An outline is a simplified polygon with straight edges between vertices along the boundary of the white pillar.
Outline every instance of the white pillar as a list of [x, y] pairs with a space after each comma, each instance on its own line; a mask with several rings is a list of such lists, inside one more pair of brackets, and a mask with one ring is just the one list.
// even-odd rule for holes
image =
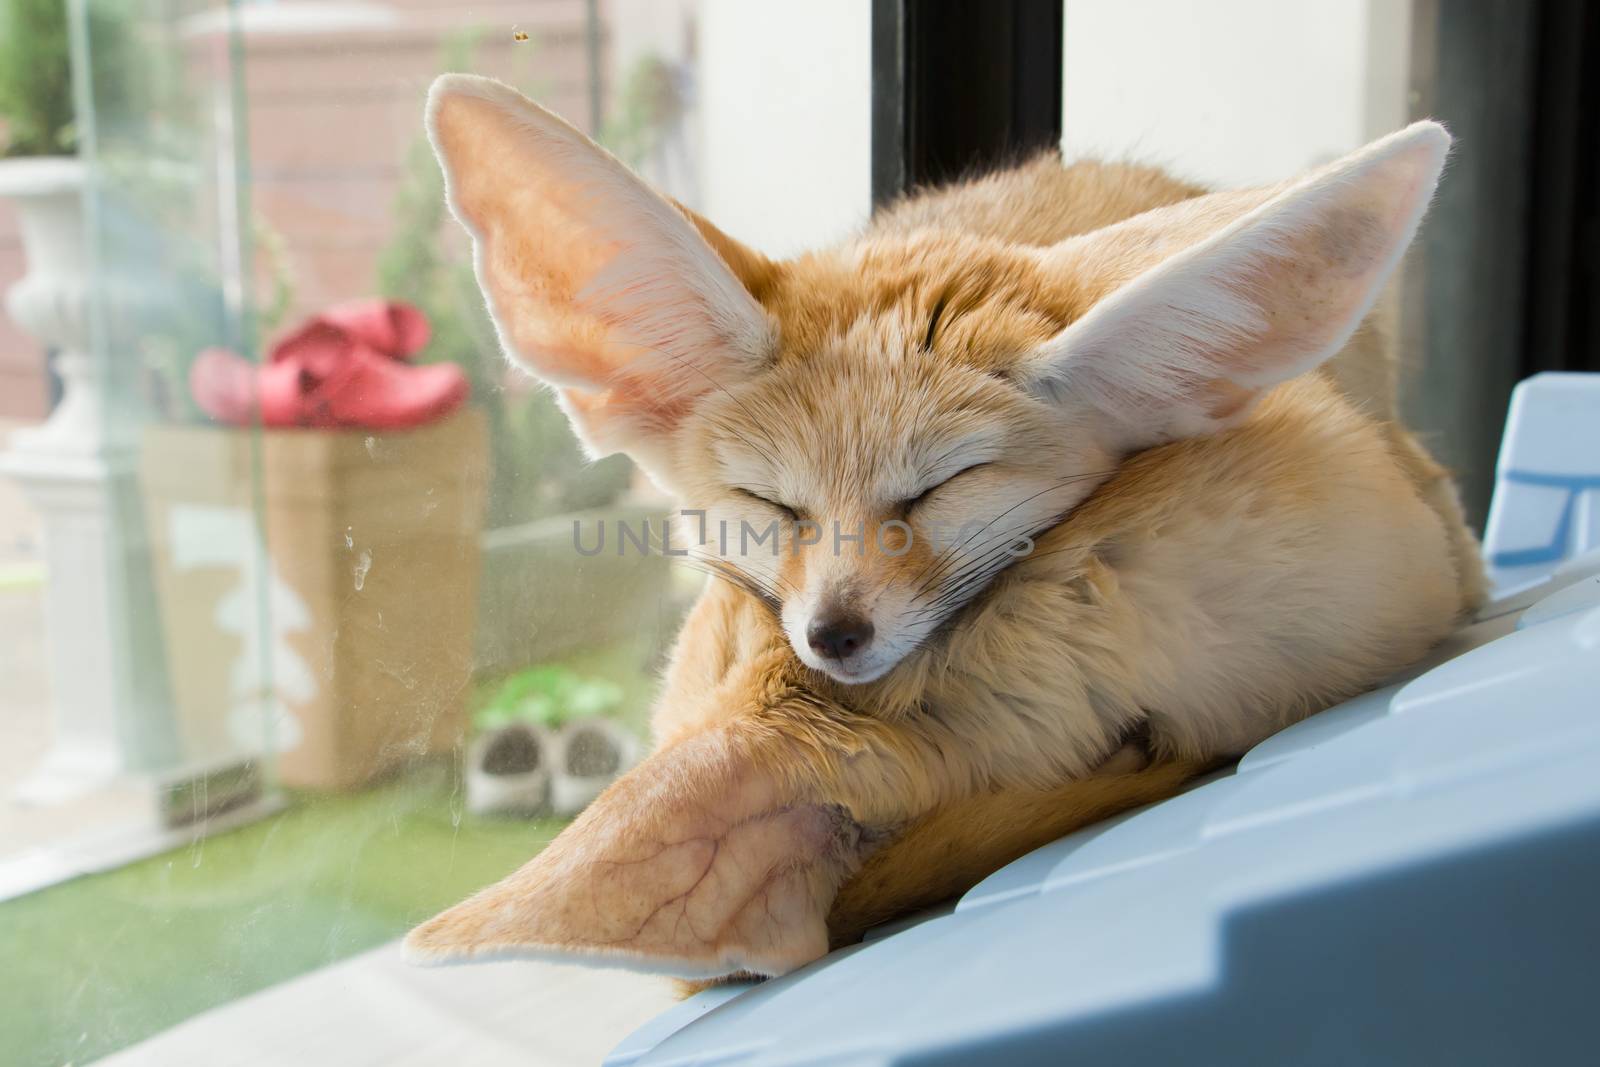
[[75, 158], [44, 158], [0, 162], [0, 194], [17, 204], [29, 272], [5, 294], [6, 311], [21, 326], [57, 353], [55, 363], [64, 385], [63, 399], [43, 426], [14, 434], [0, 461], [0, 472], [16, 480], [42, 519], [48, 578], [45, 603], [54, 724], [53, 746], [42, 765], [17, 788], [17, 799], [35, 803], [59, 802], [130, 772], [150, 768], [169, 752], [172, 739], [159, 705], [165, 683], [158, 624], [142, 563], [143, 531], [127, 521], [138, 517], [132, 450], [109, 437], [102, 377], [97, 368], [90, 328], [93, 275], [83, 215], [84, 170]]

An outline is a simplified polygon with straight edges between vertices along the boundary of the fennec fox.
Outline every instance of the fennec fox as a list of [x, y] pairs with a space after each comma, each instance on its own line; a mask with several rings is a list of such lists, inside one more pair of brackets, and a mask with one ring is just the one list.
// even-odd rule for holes
[[783, 973], [824, 953], [835, 942], [896, 911], [950, 892], [1080, 822], [1174, 790], [1186, 775], [1417, 660], [1482, 598], [1480, 562], [1447, 477], [1394, 419], [1392, 366], [1373, 308], [1428, 206], [1450, 139], [1437, 123], [1419, 123], [1306, 176], [1274, 187], [1205, 195], [1150, 169], [1048, 160], [900, 202], [845, 244], [777, 263], [657, 194], [565, 122], [493, 80], [447, 75], [433, 86], [426, 117], [454, 213], [473, 238], [477, 273], [507, 354], [552, 386], [590, 453], [625, 452], [695, 515], [700, 558], [729, 581], [710, 583], [680, 635], [655, 721], [656, 749], [523, 869], [413, 931], [407, 945], [421, 961], [509, 954], [578, 958], [687, 976]]

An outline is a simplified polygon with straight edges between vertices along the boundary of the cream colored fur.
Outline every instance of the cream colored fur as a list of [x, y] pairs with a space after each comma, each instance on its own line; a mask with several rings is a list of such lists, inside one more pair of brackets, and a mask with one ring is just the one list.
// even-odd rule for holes
[[[684, 625], [656, 716], [657, 749], [520, 872], [412, 932], [407, 945], [423, 961], [514, 954], [597, 960], [680, 974], [783, 973], [881, 919], [957, 891], [1009, 859], [1087, 821], [1172, 792], [1192, 773], [1379, 681], [1422, 655], [1482, 599], [1482, 570], [1447, 477], [1394, 419], [1393, 360], [1382, 325], [1380, 291], [1422, 217], [1445, 156], [1443, 129], [1422, 123], [1306, 177], [1269, 189], [1204, 195], [1151, 169], [1046, 160], [891, 206], [858, 239], [785, 262], [771, 262], [654, 194], [560, 120], [493, 82], [452, 76], [435, 85], [428, 117], [457, 215], [474, 235], [480, 276], [509, 354], [555, 384], [591, 448], [624, 449], [708, 521], [763, 525], [788, 514], [853, 530], [900, 522], [914, 537], [835, 552], [791, 530], [774, 554], [703, 555], [730, 582], [711, 584]], [[876, 630], [863, 650], [830, 658], [806, 637], [820, 615], [848, 609]], [[963, 523], [976, 532], [940, 550], [926, 533]]]

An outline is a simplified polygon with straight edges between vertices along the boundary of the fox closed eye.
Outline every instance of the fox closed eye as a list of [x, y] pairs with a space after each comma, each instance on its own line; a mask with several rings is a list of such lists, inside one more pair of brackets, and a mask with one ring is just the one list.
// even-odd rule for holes
[[[897, 502], [893, 507], [894, 512], [907, 517], [917, 508], [928, 501], [935, 493], [968, 474], [992, 466], [990, 462], [985, 461], [971, 464], [925, 487], [915, 495]], [[804, 517], [800, 509], [764, 493], [742, 486], [732, 486], [732, 490], [739, 495], [781, 512], [786, 519], [796, 522], [801, 521]]]
[[741, 496], [758, 502], [766, 506], [777, 510], [782, 513], [787, 520], [794, 522], [801, 521], [802, 516], [799, 509], [747, 488], [740, 486], [733, 486], [733, 491]]
[[896, 510], [903, 515], [907, 515], [930, 498], [937, 491], [949, 485], [957, 479], [971, 472], [991, 466], [990, 462], [979, 462], [971, 464], [928, 486], [911, 498], [901, 501], [896, 506]]

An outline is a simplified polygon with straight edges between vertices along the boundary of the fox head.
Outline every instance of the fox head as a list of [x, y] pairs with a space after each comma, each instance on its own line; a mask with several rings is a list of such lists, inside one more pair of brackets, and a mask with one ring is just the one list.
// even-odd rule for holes
[[[1339, 351], [1361, 322], [1414, 234], [1438, 179], [1450, 140], [1439, 125], [1421, 122], [1300, 179], [1269, 189], [1198, 197], [1048, 246], [1011, 243], [938, 229], [873, 230], [838, 248], [775, 263], [658, 194], [563, 120], [492, 80], [450, 75], [433, 85], [426, 119], [453, 212], [473, 238], [476, 271], [507, 355], [550, 385], [590, 454], [626, 453], [686, 507], [704, 563], [764, 602], [797, 661], [847, 687], [881, 680], [942, 630], [1136, 451], [1237, 425], [1266, 391]], [[705, 730], [673, 742], [628, 776], [523, 872], [414, 934], [412, 947], [431, 958], [519, 949], [615, 958], [683, 973], [780, 972], [820, 953], [827, 902], [879, 828], [906, 817], [926, 790], [914, 775], [895, 779], [906, 742], [865, 723], [852, 738], [843, 709], [815, 715], [763, 696], [760, 722], [709, 720]]]
[[837, 249], [774, 263], [656, 193], [566, 122], [488, 79], [447, 75], [433, 88], [428, 127], [446, 173], [449, 205], [474, 238], [477, 271], [507, 353], [553, 387], [590, 454], [625, 452], [693, 514], [688, 539], [704, 562], [769, 602], [800, 660], [846, 684], [876, 680], [925, 642], [1137, 449], [1234, 425], [1266, 388], [1311, 368], [1342, 346], [1368, 310], [1418, 225], [1449, 142], [1440, 126], [1423, 122], [1298, 181], [1270, 190], [1189, 200], [1050, 247], [1030, 247], [930, 230], [873, 234]]

